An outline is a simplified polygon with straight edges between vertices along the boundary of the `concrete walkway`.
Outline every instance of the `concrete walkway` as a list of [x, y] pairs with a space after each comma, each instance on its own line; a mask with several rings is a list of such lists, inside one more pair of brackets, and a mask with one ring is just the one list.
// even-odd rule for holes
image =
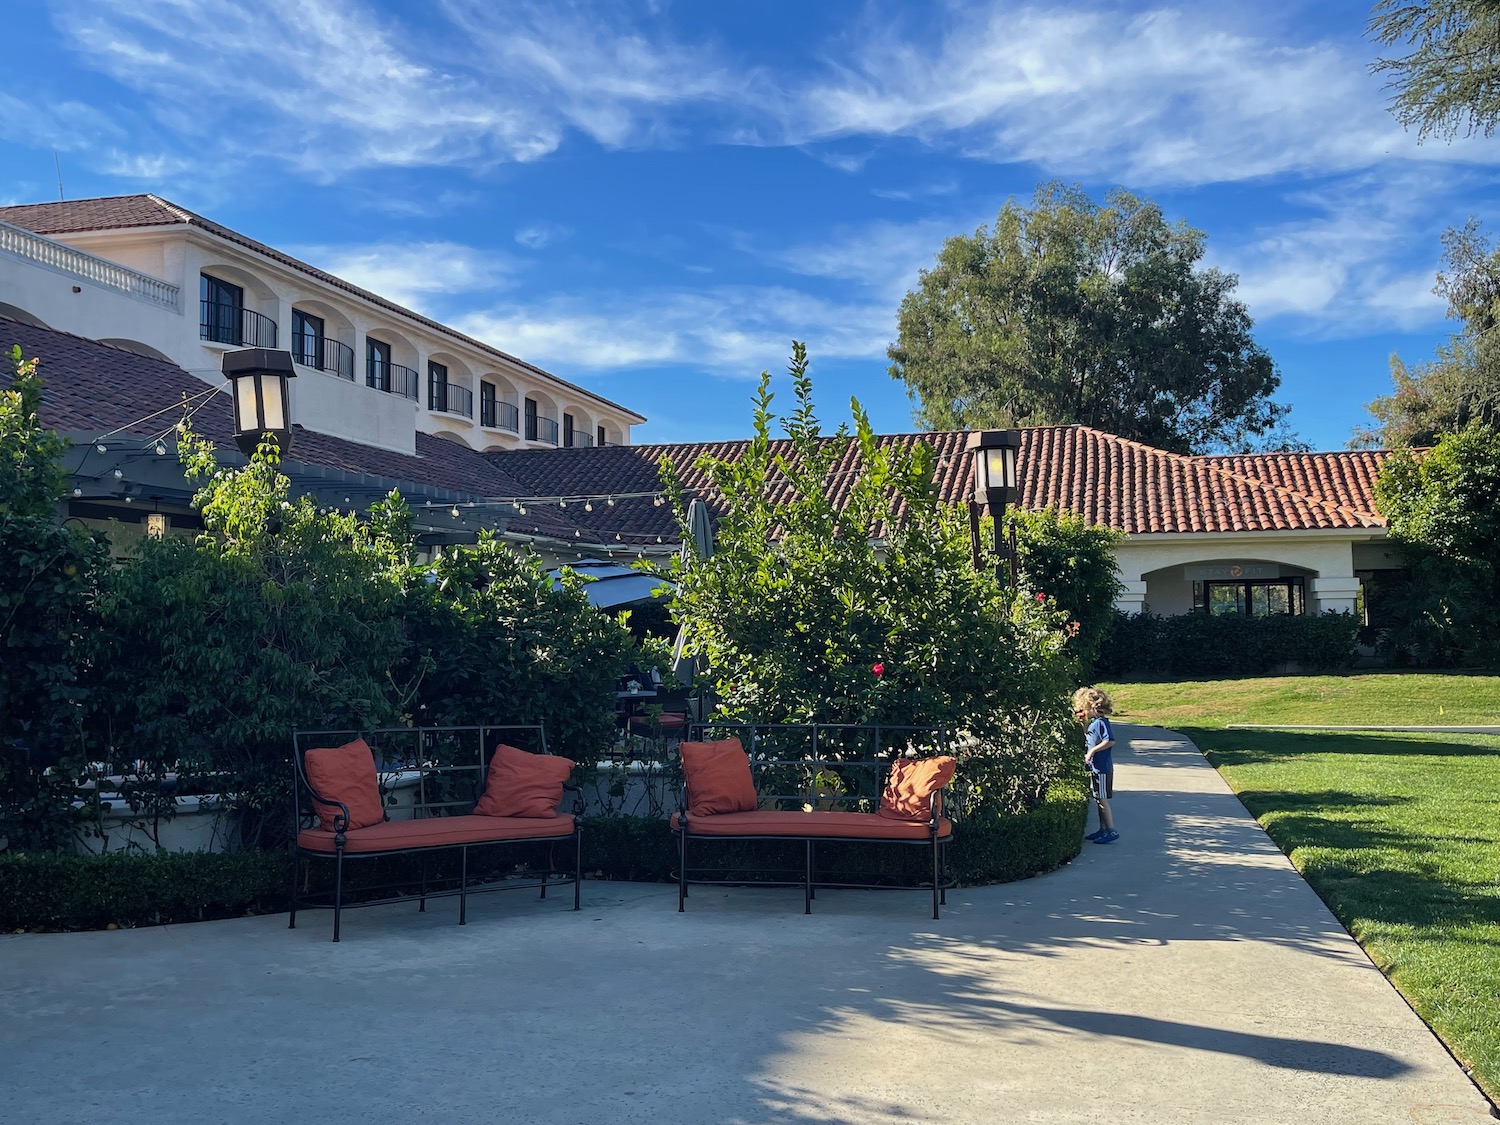
[[0, 937], [0, 1123], [442, 1122], [694, 1125], [1063, 1122], [1476, 1123], [1488, 1120], [1487, 1104], [1190, 745], [1170, 733], [1118, 726], [1132, 746], [1118, 756], [1120, 844], [1093, 847], [1063, 871], [1022, 883], [951, 894], [943, 921], [930, 922], [922, 892], [825, 892], [805, 918], [799, 890], [699, 890], [681, 917], [669, 887], [590, 883], [581, 915], [519, 894], [477, 897], [461, 930], [452, 899], [423, 916], [404, 906], [350, 913], [342, 945], [329, 944], [328, 916], [314, 913], [289, 933], [283, 916], [124, 932]]

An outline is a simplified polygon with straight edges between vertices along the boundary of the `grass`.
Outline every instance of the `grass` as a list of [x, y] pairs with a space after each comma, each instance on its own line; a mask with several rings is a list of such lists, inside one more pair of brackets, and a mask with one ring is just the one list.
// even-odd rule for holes
[[1280, 678], [1162, 684], [1104, 685], [1115, 697], [1120, 718], [1169, 726], [1192, 738], [1344, 925], [1494, 1100], [1500, 1101], [1500, 817], [1500, 739], [1479, 735], [1224, 730], [1226, 723], [1495, 723], [1500, 678], [1388, 674], [1365, 676]]

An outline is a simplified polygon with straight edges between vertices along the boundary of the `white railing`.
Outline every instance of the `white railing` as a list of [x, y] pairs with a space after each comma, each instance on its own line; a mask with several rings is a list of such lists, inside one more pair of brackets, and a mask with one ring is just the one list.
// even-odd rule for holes
[[95, 283], [114, 288], [151, 303], [176, 311], [181, 309], [179, 287], [0, 220], [0, 250]]

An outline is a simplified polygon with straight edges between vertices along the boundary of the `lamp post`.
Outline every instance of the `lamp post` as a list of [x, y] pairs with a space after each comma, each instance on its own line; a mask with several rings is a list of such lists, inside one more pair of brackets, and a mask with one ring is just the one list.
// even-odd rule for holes
[[1004, 541], [1004, 516], [1006, 508], [1017, 499], [1019, 486], [1018, 463], [1021, 435], [1019, 430], [972, 431], [965, 447], [972, 461], [974, 487], [969, 506], [971, 535], [975, 570], [981, 567], [979, 523], [981, 509], [987, 510], [993, 521], [994, 551], [1000, 561], [996, 569], [997, 580], [1004, 580], [1007, 562], [1012, 585], [1015, 581], [1015, 546]]
[[283, 457], [288, 453], [291, 441], [287, 380], [296, 376], [289, 351], [260, 348], [252, 348], [228, 352], [222, 358], [222, 372], [231, 385], [235, 424], [235, 442], [245, 457], [251, 457], [268, 435], [274, 441]]

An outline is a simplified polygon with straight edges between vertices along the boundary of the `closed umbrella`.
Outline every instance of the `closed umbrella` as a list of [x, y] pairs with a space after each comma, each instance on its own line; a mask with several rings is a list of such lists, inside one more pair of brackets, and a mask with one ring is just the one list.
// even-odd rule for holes
[[[713, 555], [714, 539], [711, 517], [703, 500], [695, 499], [690, 502], [687, 512], [686, 525], [682, 548], [682, 560], [685, 565], [691, 565], [695, 558], [702, 561]], [[691, 684], [698, 670], [696, 657], [685, 656], [685, 627], [679, 627], [673, 654], [673, 673], [682, 684]]]

